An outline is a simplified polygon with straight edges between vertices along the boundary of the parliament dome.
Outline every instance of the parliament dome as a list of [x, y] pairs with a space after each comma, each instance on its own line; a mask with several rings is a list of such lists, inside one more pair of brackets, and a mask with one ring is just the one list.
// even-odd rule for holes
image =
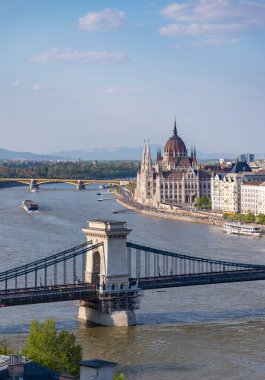
[[185, 144], [181, 138], [179, 137], [177, 133], [176, 122], [175, 123], [173, 132], [173, 136], [169, 138], [165, 145], [164, 150], [164, 155], [167, 157], [183, 157], [187, 156], [187, 150]]

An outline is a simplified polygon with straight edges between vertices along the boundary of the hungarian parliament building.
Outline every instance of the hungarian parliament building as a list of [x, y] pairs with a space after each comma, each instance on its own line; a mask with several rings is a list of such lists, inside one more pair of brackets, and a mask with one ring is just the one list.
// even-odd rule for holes
[[173, 134], [168, 140], [165, 145], [163, 154], [158, 150], [156, 160], [154, 164], [152, 162], [149, 144], [145, 144], [140, 165], [137, 174], [137, 184], [135, 192], [135, 200], [141, 204], [158, 207], [162, 204], [169, 204], [178, 206], [188, 205], [192, 205], [197, 197], [199, 198], [203, 196], [211, 197], [211, 173], [205, 170], [200, 169], [196, 156], [196, 151], [195, 147], [191, 148], [191, 152], [189, 156], [185, 144], [178, 134], [175, 120]]

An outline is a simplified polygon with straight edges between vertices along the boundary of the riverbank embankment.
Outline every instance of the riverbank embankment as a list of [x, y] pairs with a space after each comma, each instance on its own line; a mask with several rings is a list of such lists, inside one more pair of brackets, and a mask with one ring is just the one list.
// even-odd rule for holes
[[217, 216], [210, 212], [206, 212], [190, 211], [182, 209], [174, 210], [168, 210], [146, 206], [140, 204], [136, 202], [127, 194], [122, 194], [116, 193], [117, 202], [121, 205], [127, 208], [146, 215], [162, 218], [171, 219], [187, 222], [206, 224], [216, 225], [218, 226], [222, 226], [224, 222], [223, 217], [220, 215]]

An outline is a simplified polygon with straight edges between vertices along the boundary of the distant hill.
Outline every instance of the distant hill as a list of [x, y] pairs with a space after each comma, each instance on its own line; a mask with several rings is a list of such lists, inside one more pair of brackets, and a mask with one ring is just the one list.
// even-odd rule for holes
[[[142, 155], [143, 147], [134, 147], [136, 148], [128, 147], [121, 147], [117, 148], [98, 148], [86, 150], [61, 151], [52, 154], [55, 156], [62, 157], [66, 157], [70, 159], [91, 160], [140, 160]], [[154, 145], [150, 147], [152, 157], [155, 159], [158, 145]]]
[[12, 151], [1, 148], [0, 149], [0, 159], [5, 160], [27, 160], [31, 161], [36, 160], [54, 160], [59, 158], [57, 156], [49, 155], [36, 154], [28, 152], [20, 152]]
[[[60, 151], [52, 154], [55, 156], [60, 157], [66, 157], [70, 159], [91, 160], [97, 159], [98, 160], [140, 160], [142, 155], [143, 147], [134, 147], [136, 148], [128, 147], [121, 147], [117, 148], [109, 148], [111, 149], [103, 148], [98, 148], [86, 150]], [[202, 160], [210, 160], [222, 158], [229, 159], [234, 159], [237, 155], [230, 153], [206, 153], [198, 151], [197, 153], [197, 157]], [[150, 148], [151, 154], [153, 161], [156, 157], [158, 148], [162, 148], [158, 145], [151, 145]]]
[[[85, 150], [81, 150], [61, 151], [50, 154], [36, 154], [28, 152], [20, 152], [12, 151], [0, 148], [0, 159], [5, 160], [58, 160], [62, 159], [77, 160], [114, 160], [140, 160], [142, 155], [143, 147], [120, 147], [116, 148], [97, 148]], [[218, 160], [219, 158], [223, 158], [229, 160], [235, 159], [237, 155], [234, 153], [208, 153], [197, 151], [197, 157], [201, 160]], [[150, 148], [152, 159], [155, 160], [157, 153], [157, 149], [162, 147], [158, 145], [151, 145]], [[264, 154], [256, 154], [255, 157], [259, 158], [264, 157]]]

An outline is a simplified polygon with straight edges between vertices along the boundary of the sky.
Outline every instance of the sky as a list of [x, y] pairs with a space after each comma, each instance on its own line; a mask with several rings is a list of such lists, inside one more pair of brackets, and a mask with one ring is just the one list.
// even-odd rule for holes
[[193, 145], [201, 152], [265, 152], [265, 0], [191, 0], [187, 1], [109, 0], [0, 0], [0, 148], [38, 153], [50, 153], [66, 150], [87, 150], [97, 148], [136, 147], [143, 145], [143, 141], [149, 139], [150, 143], [163, 145], [172, 134], [175, 117], [179, 135], [184, 141], [188, 149]]

